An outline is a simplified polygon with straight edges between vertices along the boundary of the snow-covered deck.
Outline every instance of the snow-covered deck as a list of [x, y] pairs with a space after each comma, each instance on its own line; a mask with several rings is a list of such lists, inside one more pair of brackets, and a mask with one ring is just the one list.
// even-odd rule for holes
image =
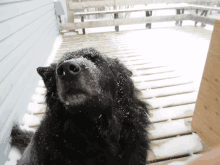
[[[203, 28], [190, 26], [182, 27], [162, 28], [147, 30], [141, 30], [118, 32], [95, 33], [85, 35], [63, 36], [61, 45], [55, 56], [53, 61], [57, 61], [61, 57], [64, 52], [76, 50], [85, 47], [94, 47], [111, 57], [118, 58], [134, 73], [132, 78], [136, 86], [143, 92], [143, 99], [147, 101], [151, 106], [150, 111], [150, 119], [153, 123], [150, 132], [150, 136], [152, 140], [152, 151], [149, 156], [149, 161], [158, 165], [164, 165], [176, 161], [185, 161], [193, 154], [199, 153], [208, 149], [206, 145], [191, 129], [191, 122], [197, 96], [199, 86], [209, 46], [212, 31]], [[27, 115], [23, 118], [29, 127], [36, 128], [39, 124], [40, 120], [44, 114], [45, 108], [44, 98], [45, 90], [43, 82], [41, 81], [35, 93], [32, 97], [32, 102], [28, 105], [28, 110], [31, 116]]]

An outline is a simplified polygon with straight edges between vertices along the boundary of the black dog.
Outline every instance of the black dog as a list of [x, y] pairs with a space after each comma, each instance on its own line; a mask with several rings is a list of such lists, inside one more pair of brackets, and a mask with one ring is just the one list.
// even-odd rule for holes
[[110, 58], [92, 48], [86, 48], [73, 52], [69, 52], [65, 53], [58, 63], [54, 63], [47, 67], [39, 67], [37, 70], [43, 79], [47, 90], [46, 97], [46, 102], [47, 106], [45, 115], [40, 125], [31, 139], [32, 134], [27, 132], [23, 132], [16, 126], [14, 126], [11, 135], [11, 144], [19, 149], [23, 154], [21, 159], [17, 165], [114, 165], [146, 165], [148, 152], [150, 148], [148, 135], [147, 131], [149, 124], [147, 104], [140, 100], [138, 91], [130, 78], [132, 74], [127, 68], [116, 59]]

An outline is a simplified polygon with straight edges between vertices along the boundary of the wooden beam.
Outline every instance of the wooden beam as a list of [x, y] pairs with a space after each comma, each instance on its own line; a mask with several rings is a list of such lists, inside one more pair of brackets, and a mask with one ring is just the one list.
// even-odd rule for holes
[[75, 29], [90, 28], [100, 27], [113, 26], [123, 25], [136, 24], [146, 23], [161, 22], [177, 21], [186, 20], [191, 20], [192, 15], [187, 15], [181, 15], [163, 16], [157, 16], [147, 17], [137, 18], [121, 19], [109, 20], [101, 21], [85, 22], [73, 23], [63, 24], [59, 24], [60, 31], [61, 30]]
[[210, 148], [212, 148], [220, 144], [220, 107], [220, 73], [219, 75], [220, 69], [220, 49], [219, 45], [220, 41], [220, 21], [216, 20], [210, 44], [206, 62], [201, 83], [197, 100], [192, 122], [192, 127]]

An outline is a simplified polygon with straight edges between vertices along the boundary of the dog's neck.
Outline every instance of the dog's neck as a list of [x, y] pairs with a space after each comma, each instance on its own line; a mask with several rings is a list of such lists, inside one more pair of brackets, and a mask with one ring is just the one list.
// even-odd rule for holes
[[[118, 119], [112, 113], [113, 109], [106, 109], [102, 112], [108, 112], [110, 113], [97, 113], [94, 115], [93, 111], [101, 112], [99, 109], [85, 109], [80, 112], [73, 114], [68, 113], [68, 111], [62, 111], [58, 110], [57, 108], [64, 110], [63, 107], [58, 107], [62, 105], [58, 105], [53, 109], [48, 108], [46, 114], [44, 122], [46, 122], [47, 127], [46, 131], [49, 132], [50, 139], [58, 140], [60, 136], [62, 137], [64, 144], [69, 144], [77, 146], [79, 145], [78, 143], [87, 145], [86, 139], [88, 138], [96, 143], [103, 140], [111, 141], [115, 141], [117, 142], [119, 138], [118, 136], [121, 129], [120, 126], [119, 121], [115, 120]], [[112, 152], [115, 152], [117, 146], [110, 146]], [[117, 125], [117, 127], [114, 126]], [[108, 107], [111, 108], [113, 107]]]
[[[66, 108], [62, 103], [56, 103], [56, 104], [49, 106], [51, 107], [48, 106], [46, 111], [45, 116], [47, 119], [49, 125], [53, 125], [55, 126], [61, 124], [61, 125], [65, 125], [64, 123], [68, 122], [73, 124], [79, 128], [87, 122], [97, 124], [95, 125], [99, 125], [101, 124], [106, 126], [109, 125], [107, 121], [114, 120], [113, 118], [114, 114], [113, 107], [110, 106], [103, 109], [103, 107], [92, 107], [82, 106], [70, 107]], [[106, 123], [103, 123], [103, 121], [106, 121]], [[86, 126], [89, 127], [89, 126], [90, 125]]]

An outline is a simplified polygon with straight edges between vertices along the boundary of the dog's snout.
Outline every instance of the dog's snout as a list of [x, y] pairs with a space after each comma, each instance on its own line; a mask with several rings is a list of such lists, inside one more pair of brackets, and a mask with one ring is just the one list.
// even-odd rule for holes
[[60, 76], [71, 75], [77, 75], [80, 71], [81, 69], [79, 65], [73, 61], [67, 61], [69, 62], [65, 62], [60, 65], [57, 70], [57, 74]]

